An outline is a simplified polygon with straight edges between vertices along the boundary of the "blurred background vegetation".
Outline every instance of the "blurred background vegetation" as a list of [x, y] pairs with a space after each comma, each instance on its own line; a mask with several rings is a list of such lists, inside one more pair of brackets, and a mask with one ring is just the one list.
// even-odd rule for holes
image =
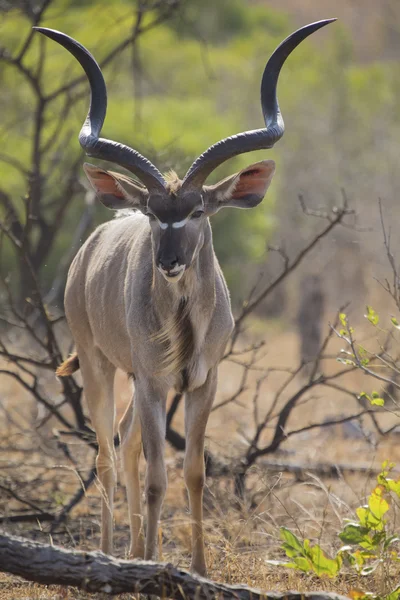
[[[269, 243], [281, 244], [289, 256], [320, 226], [318, 219], [303, 216], [296, 197], [301, 192], [309, 206], [326, 209], [339, 202], [343, 189], [358, 212], [357, 227], [340, 232], [300, 270], [289, 290], [281, 291], [263, 310], [275, 315], [295, 301], [305, 275], [318, 275], [333, 306], [365, 292], [366, 273], [378, 276], [384, 265], [377, 199], [382, 196], [390, 222], [398, 219], [400, 120], [398, 101], [400, 86], [400, 7], [394, 0], [371, 1], [245, 0], [166, 0], [162, 2], [139, 0], [48, 0], [40, 17], [40, 25], [61, 30], [88, 46], [100, 63], [105, 59], [104, 73], [109, 93], [109, 108], [102, 135], [128, 144], [148, 156], [162, 171], [173, 167], [181, 177], [200, 152], [222, 137], [263, 125], [258, 91], [265, 62], [277, 44], [297, 27], [316, 19], [338, 16], [339, 21], [303, 43], [285, 64], [279, 86], [279, 99], [286, 125], [286, 134], [273, 150], [243, 155], [224, 164], [209, 180], [214, 181], [267, 156], [277, 160], [277, 177], [262, 205], [253, 211], [223, 211], [212, 220], [217, 252], [237, 304], [244, 296], [261, 263], [271, 277], [281, 260], [266, 250]], [[85, 205], [85, 190], [81, 166], [83, 159], [77, 137], [87, 109], [89, 89], [77, 62], [61, 47], [30, 31], [44, 2], [0, 0], [0, 218], [10, 220], [29, 252], [45, 293], [51, 288], [62, 260], [68, 253]], [[13, 247], [3, 239], [2, 271], [12, 274], [12, 287], [29, 296], [28, 277]], [[95, 203], [94, 223], [110, 218], [110, 213]]]

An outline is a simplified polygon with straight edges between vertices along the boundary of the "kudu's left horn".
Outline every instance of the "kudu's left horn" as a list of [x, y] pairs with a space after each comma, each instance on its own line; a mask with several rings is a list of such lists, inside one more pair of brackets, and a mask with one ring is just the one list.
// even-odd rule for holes
[[226, 138], [211, 146], [192, 164], [183, 181], [182, 189], [200, 189], [211, 172], [222, 163], [236, 155], [256, 150], [271, 148], [282, 136], [284, 132], [284, 123], [279, 107], [276, 88], [280, 71], [285, 61], [292, 51], [307, 37], [314, 32], [337, 19], [327, 19], [306, 25], [293, 33], [280, 44], [267, 62], [261, 82], [261, 104], [266, 128], [248, 131]]

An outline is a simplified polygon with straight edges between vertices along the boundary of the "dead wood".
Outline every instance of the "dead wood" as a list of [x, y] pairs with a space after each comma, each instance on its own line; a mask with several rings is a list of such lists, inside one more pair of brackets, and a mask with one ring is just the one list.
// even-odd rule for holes
[[228, 585], [211, 581], [191, 574], [170, 564], [145, 561], [130, 561], [118, 559], [105, 555], [98, 551], [90, 552], [67, 550], [17, 537], [0, 534], [0, 570], [42, 584], [70, 585], [89, 592], [101, 592], [113, 595], [121, 593], [142, 593], [180, 600], [195, 598], [199, 600], [222, 599], [253, 600], [263, 599], [280, 600], [345, 600], [344, 596], [332, 593], [318, 592], [303, 593], [295, 592], [280, 593], [276, 592], [265, 592], [242, 585]]
[[303, 481], [309, 479], [309, 473], [318, 476], [316, 477], [331, 479], [341, 479], [344, 475], [357, 473], [375, 476], [380, 472], [380, 468], [373, 468], [369, 465], [355, 465], [339, 463], [329, 463], [299, 464], [287, 463], [279, 461], [259, 461], [260, 469], [271, 472], [286, 473], [293, 474], [296, 480]]

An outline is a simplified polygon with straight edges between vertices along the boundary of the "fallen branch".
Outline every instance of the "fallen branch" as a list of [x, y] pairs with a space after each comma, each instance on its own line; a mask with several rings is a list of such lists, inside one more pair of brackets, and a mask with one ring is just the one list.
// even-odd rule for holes
[[46, 585], [69, 585], [91, 592], [101, 592], [113, 595], [123, 593], [141, 593], [157, 595], [163, 598], [209, 600], [210, 598], [248, 600], [268, 599], [277, 600], [344, 600], [345, 597], [337, 594], [317, 592], [304, 593], [290, 592], [286, 593], [264, 592], [245, 586], [221, 584], [196, 576], [165, 563], [160, 564], [148, 561], [130, 561], [117, 559], [101, 553], [67, 550], [17, 537], [0, 534], [0, 570]]
[[343, 475], [356, 473], [374, 476], [380, 473], [381, 467], [373, 468], [369, 465], [355, 465], [336, 463], [295, 464], [289, 463], [285, 463], [278, 461], [259, 461], [259, 468], [270, 472], [285, 473], [289, 473], [294, 475], [296, 480], [303, 481], [309, 478], [309, 473], [321, 478], [336, 479], [341, 479]]

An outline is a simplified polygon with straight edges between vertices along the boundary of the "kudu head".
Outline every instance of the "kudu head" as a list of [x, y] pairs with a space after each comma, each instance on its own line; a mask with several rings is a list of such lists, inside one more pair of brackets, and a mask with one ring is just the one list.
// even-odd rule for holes
[[317, 30], [336, 19], [327, 19], [307, 25], [287, 37], [278, 47], [267, 62], [261, 82], [261, 104], [266, 128], [244, 132], [224, 139], [207, 149], [192, 165], [182, 181], [173, 175], [164, 177], [152, 163], [132, 148], [110, 140], [99, 137], [106, 114], [107, 100], [106, 86], [99, 66], [90, 52], [74, 39], [58, 31], [37, 27], [38, 31], [59, 43], [74, 55], [84, 69], [90, 83], [91, 97], [89, 112], [79, 135], [79, 141], [88, 156], [109, 161], [123, 167], [135, 175], [143, 185], [125, 175], [88, 164], [84, 164], [85, 171], [101, 202], [107, 207], [113, 209], [137, 209], [150, 218], [154, 263], [168, 281], [178, 281], [197, 256], [203, 244], [208, 217], [226, 207], [253, 208], [261, 202], [271, 182], [275, 169], [275, 162], [270, 160], [258, 162], [210, 187], [204, 183], [213, 170], [231, 157], [255, 150], [271, 148], [284, 134], [284, 124], [279, 108], [276, 91], [279, 73], [285, 60], [301, 41]]

